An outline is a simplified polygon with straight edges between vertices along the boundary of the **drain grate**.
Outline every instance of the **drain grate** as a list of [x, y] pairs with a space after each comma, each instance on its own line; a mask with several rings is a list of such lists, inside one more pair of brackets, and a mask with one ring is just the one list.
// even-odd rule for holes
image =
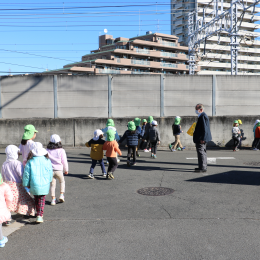
[[164, 187], [146, 187], [148, 188], [144, 188], [137, 190], [137, 193], [142, 195], [153, 196], [162, 196], [171, 194], [175, 191], [173, 189]]
[[244, 164], [246, 165], [255, 166], [260, 166], [260, 162], [258, 161], [253, 161], [249, 162], [245, 162]]

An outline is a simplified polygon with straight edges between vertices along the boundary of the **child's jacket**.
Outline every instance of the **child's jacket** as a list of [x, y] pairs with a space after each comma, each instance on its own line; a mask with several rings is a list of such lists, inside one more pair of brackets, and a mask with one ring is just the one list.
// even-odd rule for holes
[[59, 148], [55, 149], [47, 149], [49, 157], [51, 161], [52, 165], [54, 171], [61, 171], [68, 172], [68, 165], [66, 153], [64, 149], [62, 148]]
[[103, 146], [105, 142], [103, 139], [99, 138], [99, 139], [95, 141], [95, 140], [92, 139], [84, 145], [88, 146], [86, 147], [91, 147], [90, 157], [94, 160], [99, 160], [103, 159], [104, 154], [103, 153]]
[[13, 199], [13, 194], [9, 185], [5, 183], [2, 183], [0, 186], [0, 224], [9, 220], [10, 220], [11, 216], [11, 214], [9, 210], [8, 209], [9, 206], [11, 206]]
[[51, 161], [44, 156], [40, 156], [38, 157], [34, 157], [28, 161], [25, 167], [24, 173], [23, 176], [23, 186], [28, 187], [30, 187], [30, 193], [34, 195], [47, 195], [49, 192], [50, 187], [50, 183], [52, 180], [53, 176], [53, 172], [52, 165]]
[[124, 134], [122, 138], [120, 139], [119, 143], [123, 142], [126, 138], [127, 140], [127, 145], [130, 146], [136, 146], [138, 145], [138, 141], [141, 137], [141, 136], [140, 132], [136, 130], [134, 133], [130, 133], [133, 131], [127, 130]]
[[256, 126], [255, 134], [255, 138], [260, 138], [260, 126], [258, 126], [257, 128]]
[[150, 131], [145, 134], [145, 138], [143, 139], [150, 140], [152, 142], [160, 141], [160, 135], [158, 129], [154, 126], [150, 126], [152, 127], [148, 130]]
[[122, 155], [121, 151], [118, 146], [118, 144], [115, 140], [113, 141], [106, 141], [104, 145], [103, 146], [103, 150], [106, 150], [107, 151], [106, 154], [107, 157], [116, 157], [116, 153], [119, 153], [117, 154]]

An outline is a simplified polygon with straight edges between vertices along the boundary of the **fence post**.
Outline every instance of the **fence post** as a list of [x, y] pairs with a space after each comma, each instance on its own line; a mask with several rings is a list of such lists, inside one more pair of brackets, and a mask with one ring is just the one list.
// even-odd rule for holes
[[108, 118], [111, 118], [112, 116], [112, 76], [110, 75], [108, 75]]
[[163, 74], [160, 74], [160, 117], [164, 117], [164, 82], [165, 78]]
[[57, 75], [54, 75], [53, 81], [53, 85], [54, 99], [54, 118], [57, 118], [58, 116], [58, 111], [57, 96]]
[[212, 116], [216, 116], [216, 91], [217, 83], [217, 79], [216, 75], [212, 75]]

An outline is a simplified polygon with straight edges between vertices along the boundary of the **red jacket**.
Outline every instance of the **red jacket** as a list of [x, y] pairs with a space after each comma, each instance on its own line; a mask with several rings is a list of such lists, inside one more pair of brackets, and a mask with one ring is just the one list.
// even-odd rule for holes
[[255, 138], [260, 138], [260, 126], [256, 128], [255, 131]]

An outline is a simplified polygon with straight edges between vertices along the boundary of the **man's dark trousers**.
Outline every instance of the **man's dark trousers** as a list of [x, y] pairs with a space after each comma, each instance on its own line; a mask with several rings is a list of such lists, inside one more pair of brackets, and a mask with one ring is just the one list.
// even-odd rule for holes
[[198, 158], [199, 169], [202, 170], [207, 170], [207, 158], [206, 147], [206, 143], [202, 144], [200, 143], [196, 143], [196, 147]]

